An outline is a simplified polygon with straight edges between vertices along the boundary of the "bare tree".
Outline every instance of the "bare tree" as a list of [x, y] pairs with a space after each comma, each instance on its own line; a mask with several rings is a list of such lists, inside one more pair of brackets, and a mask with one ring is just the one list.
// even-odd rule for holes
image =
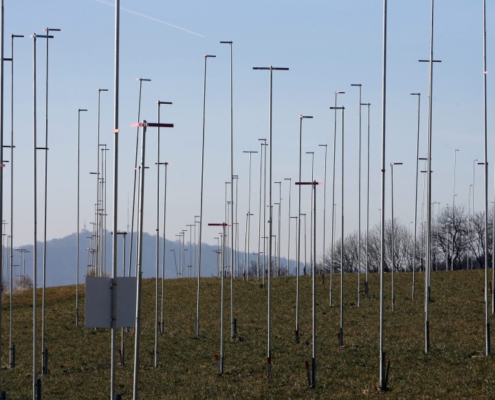
[[[405, 226], [396, 220], [394, 227], [394, 244], [395, 264], [397, 272], [401, 270], [405, 271], [411, 268], [413, 253], [412, 249], [413, 243], [411, 236]], [[358, 264], [358, 255], [360, 251], [362, 260], [361, 271], [365, 266], [364, 262], [366, 255], [366, 242], [365, 238], [361, 240], [361, 248], [358, 250], [358, 232], [355, 231], [344, 238], [344, 255], [343, 268], [344, 272], [357, 272]], [[370, 230], [368, 240], [368, 253], [369, 267], [371, 272], [377, 272], [380, 264], [380, 244], [381, 238], [380, 231], [380, 227], [377, 225]], [[391, 221], [387, 221], [385, 227], [385, 261], [384, 270], [390, 273], [392, 262], [392, 226]], [[334, 247], [333, 262], [334, 271], [340, 271], [341, 267], [341, 254], [342, 242], [340, 238]], [[332, 257], [330, 253], [328, 253], [325, 260], [326, 265], [330, 265]]]
[[[479, 212], [474, 215], [471, 222], [472, 226], [471, 239], [469, 242], [470, 249], [476, 260], [479, 267], [483, 266], [485, 257], [484, 249], [485, 235], [485, 212]], [[488, 219], [488, 262], [491, 266], [492, 254], [492, 231], [493, 233], [492, 224], [492, 220], [491, 215]]]
[[[368, 260], [370, 272], [378, 272], [380, 263], [380, 248], [381, 234], [379, 225], [375, 225], [369, 232], [368, 241]], [[364, 251], [366, 252], [366, 248]]]
[[[392, 265], [392, 251], [394, 251], [395, 271], [406, 271], [411, 268], [413, 252], [413, 244], [411, 236], [407, 229], [407, 227], [395, 219], [394, 221], [393, 240], [392, 239], [392, 225], [391, 221], [386, 221], [385, 228], [385, 254], [387, 267], [386, 271], [391, 271]], [[392, 247], [392, 242], [393, 244], [393, 250]]]
[[[466, 260], [474, 257], [476, 266], [484, 265], [484, 243], [485, 237], [484, 212], [477, 213], [470, 219], [465, 210], [465, 206], [456, 206], [454, 215], [451, 209], [443, 209], [432, 222], [432, 264], [434, 270], [449, 268], [453, 265], [454, 270], [462, 269], [466, 264]], [[414, 253], [414, 237], [409, 231], [407, 226], [395, 219], [394, 224], [394, 249], [395, 271], [411, 271], [415, 263], [417, 270], [424, 270], [425, 244], [425, 232], [424, 225], [420, 227], [416, 243], [417, 249]], [[335, 243], [333, 257], [328, 250], [324, 260], [325, 271], [329, 271], [332, 258], [334, 272], [340, 272], [342, 264], [344, 272], [357, 272], [358, 253], [360, 252], [362, 261], [361, 270], [365, 269], [366, 249], [366, 235], [361, 241], [361, 248], [358, 250], [358, 232], [354, 231], [344, 238], [344, 258], [341, 264], [341, 256], [342, 240], [340, 239]], [[368, 240], [368, 263], [370, 272], [378, 272], [380, 264], [381, 238], [381, 230], [378, 224], [370, 228]], [[392, 264], [392, 225], [389, 219], [385, 224], [385, 260], [384, 271], [390, 273]], [[493, 210], [490, 210], [490, 216], [488, 220], [488, 242], [492, 244], [492, 222]], [[492, 259], [492, 246], [488, 245], [489, 264]], [[416, 252], [416, 260], [413, 259]]]
[[471, 240], [469, 237], [469, 229], [467, 216], [463, 206], [455, 207], [455, 211], [453, 214], [452, 209], [444, 208], [435, 219], [432, 231], [432, 244], [439, 258], [437, 261], [446, 269], [453, 265], [454, 269], [458, 269], [462, 268], [461, 262], [469, 249]]

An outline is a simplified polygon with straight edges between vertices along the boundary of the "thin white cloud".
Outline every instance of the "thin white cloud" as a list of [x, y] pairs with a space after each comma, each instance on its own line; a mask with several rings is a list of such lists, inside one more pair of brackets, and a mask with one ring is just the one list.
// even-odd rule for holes
[[[177, 29], [190, 34], [204, 38], [205, 38], [205, 36], [190, 30], [186, 29], [156, 18], [134, 11], [121, 7], [121, 11], [147, 19], [167, 26]], [[114, 4], [103, 0], [91, 0], [111, 7], [114, 7]]]

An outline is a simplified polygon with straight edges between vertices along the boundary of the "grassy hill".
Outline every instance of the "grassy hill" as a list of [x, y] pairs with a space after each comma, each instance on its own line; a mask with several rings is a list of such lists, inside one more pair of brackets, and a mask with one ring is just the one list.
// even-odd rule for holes
[[[76, 280], [76, 233], [67, 236], [47, 241], [47, 255], [46, 272], [47, 286], [59, 286], [75, 284]], [[143, 278], [155, 277], [156, 259], [156, 237], [146, 232], [143, 235]], [[179, 257], [181, 246], [178, 241], [167, 240], [165, 256], [166, 260], [165, 278], [174, 278], [178, 277], [176, 266], [179, 262]], [[216, 254], [217, 246], [202, 243], [202, 275], [206, 277], [216, 276], [217, 255]], [[86, 267], [88, 263], [87, 252], [88, 241], [87, 237], [91, 236], [91, 232], [82, 229], [81, 234], [79, 251], [80, 257], [80, 266], [79, 277], [81, 283], [85, 278], [88, 271]], [[29, 252], [25, 254], [26, 273], [32, 280], [33, 246], [29, 244], [21, 246]], [[112, 235], [107, 230], [106, 235], [107, 242], [106, 261], [106, 269], [110, 274], [112, 259]], [[42, 281], [43, 249], [43, 243], [38, 241], [38, 286]], [[121, 237], [118, 242], [118, 269], [120, 275], [122, 267], [122, 251], [123, 242]], [[130, 242], [130, 233], [126, 241], [126, 270], [129, 270]], [[135, 275], [136, 238], [137, 232], [134, 236], [132, 271], [132, 275]], [[244, 251], [239, 251], [239, 263], [242, 270], [245, 255]], [[14, 264], [20, 264], [20, 253], [14, 252]], [[192, 264], [188, 251], [185, 259], [186, 265]], [[282, 256], [281, 261], [282, 268], [287, 266], [287, 259]], [[295, 260], [290, 260], [289, 265], [292, 272], [295, 267]], [[161, 256], [163, 253], [163, 242], [161, 237], [159, 244]], [[256, 256], [251, 255], [251, 262], [256, 260]], [[185, 270], [184, 277], [189, 276], [189, 271]], [[3, 254], [7, 254], [8, 249], [4, 247]], [[174, 258], [174, 253], [170, 250], [175, 250], [177, 259]], [[16, 277], [20, 271], [16, 269]], [[160, 272], [162, 259], [160, 257]], [[188, 244], [186, 239], [186, 248]]]
[[[345, 293], [344, 348], [338, 347], [339, 311], [339, 279], [334, 279], [334, 307], [329, 306], [328, 278], [318, 282], [317, 388], [307, 388], [305, 361], [311, 361], [311, 279], [301, 276], [300, 326], [302, 339], [299, 345], [294, 342], [295, 294], [295, 277], [274, 278], [272, 282], [272, 374], [268, 378], [266, 364], [266, 288], [260, 288], [255, 281], [235, 281], [235, 313], [238, 323], [238, 339], [230, 342], [230, 283], [226, 283], [225, 348], [225, 372], [222, 377], [217, 374], [215, 355], [219, 353], [220, 299], [220, 279], [206, 278], [202, 280], [201, 330], [199, 339], [194, 339], [196, 300], [196, 281], [192, 279], [166, 280], [165, 334], [159, 336], [159, 369], [153, 369], [154, 317], [154, 280], [144, 280], [143, 299], [140, 386], [140, 399], [193, 398], [319, 398], [323, 399], [390, 398], [472, 399], [495, 398], [495, 363], [493, 357], [485, 357], [483, 270], [432, 273], [431, 330], [431, 353], [424, 354], [424, 324], [423, 275], [418, 273], [417, 300], [411, 301], [411, 273], [396, 274], [396, 297], [395, 312], [391, 313], [390, 276], [386, 275], [385, 312], [385, 350], [391, 362], [388, 392], [377, 393], [379, 349], [379, 275], [370, 274], [370, 299], [362, 299], [361, 308], [356, 307], [357, 276], [352, 274], [345, 275]], [[105, 399], [109, 398], [110, 336], [108, 329], [89, 329], [75, 326], [75, 287], [67, 286], [47, 289], [46, 340], [50, 355], [49, 366], [50, 374], [43, 377], [43, 399]], [[3, 304], [2, 343], [2, 390], [7, 391], [8, 399], [32, 399], [32, 292], [24, 291], [14, 296], [14, 339], [17, 349], [16, 369], [8, 369], [8, 299]], [[132, 398], [132, 375], [134, 335], [130, 332], [125, 335], [126, 365], [117, 369], [116, 390], [125, 399]], [[79, 299], [84, 306], [84, 286]]]

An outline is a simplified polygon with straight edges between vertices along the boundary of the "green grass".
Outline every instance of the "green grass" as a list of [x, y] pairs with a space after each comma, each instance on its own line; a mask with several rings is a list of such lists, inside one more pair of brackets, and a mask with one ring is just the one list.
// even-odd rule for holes
[[[361, 307], [357, 307], [357, 275], [345, 275], [345, 293], [344, 348], [338, 347], [340, 277], [334, 276], [334, 307], [329, 306], [328, 275], [324, 284], [318, 280], [317, 338], [317, 388], [307, 388], [305, 361], [311, 362], [311, 279], [302, 276], [300, 311], [301, 343], [295, 345], [295, 277], [272, 279], [272, 375], [268, 378], [266, 362], [267, 332], [267, 290], [258, 286], [254, 281], [235, 281], [235, 313], [238, 323], [238, 339], [230, 342], [230, 281], [226, 281], [225, 334], [225, 372], [222, 377], [217, 374], [215, 355], [219, 354], [220, 296], [220, 280], [213, 278], [202, 279], [201, 336], [195, 340], [196, 283], [194, 279], [166, 280], [165, 334], [159, 336], [159, 369], [153, 369], [154, 319], [154, 280], [144, 280], [139, 386], [141, 399], [181, 398], [185, 399], [314, 398], [354, 399], [359, 398], [421, 399], [474, 399], [495, 398], [495, 364], [493, 358], [484, 356], [485, 344], [483, 286], [483, 271], [440, 272], [432, 274], [432, 300], [430, 304], [431, 352], [424, 354], [424, 325], [423, 274], [417, 274], [416, 301], [411, 300], [412, 274], [396, 274], [396, 298], [395, 313], [390, 312], [390, 275], [386, 275], [385, 308], [385, 351], [391, 362], [388, 392], [377, 392], [379, 365], [379, 275], [370, 273], [370, 299], [362, 298]], [[110, 353], [110, 334], [108, 329], [75, 328], [75, 290], [72, 286], [47, 289], [46, 342], [50, 356], [49, 362], [50, 374], [43, 377], [43, 399], [109, 399]], [[7, 391], [8, 399], [32, 399], [32, 291], [25, 291], [14, 296], [14, 342], [17, 348], [17, 364], [15, 370], [8, 369], [8, 299], [3, 304], [1, 389]], [[117, 368], [116, 391], [129, 400], [132, 396], [134, 335], [128, 332], [125, 336], [126, 366]], [[79, 300], [84, 311], [84, 286]], [[121, 343], [119, 329], [117, 347]]]

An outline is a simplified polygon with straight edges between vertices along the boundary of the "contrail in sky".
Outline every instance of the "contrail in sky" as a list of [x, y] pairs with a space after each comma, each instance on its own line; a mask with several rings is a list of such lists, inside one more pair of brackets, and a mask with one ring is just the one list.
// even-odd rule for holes
[[[186, 32], [199, 37], [205, 38], [205, 36], [187, 29], [180, 27], [159, 19], [134, 11], [121, 7], [120, 10], [143, 18], [148, 19], [161, 24]], [[91, 0], [111, 7], [114, 7], [114, 4], [106, 2], [107, 1], [101, 0]]]

